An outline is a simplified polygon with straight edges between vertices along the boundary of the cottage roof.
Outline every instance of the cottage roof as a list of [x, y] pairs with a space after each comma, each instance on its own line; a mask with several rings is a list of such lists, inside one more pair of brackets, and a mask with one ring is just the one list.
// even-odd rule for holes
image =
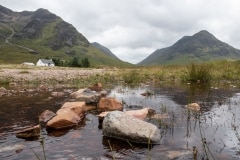
[[47, 59], [40, 59], [38, 60], [45, 64], [53, 64], [55, 63], [51, 60]]

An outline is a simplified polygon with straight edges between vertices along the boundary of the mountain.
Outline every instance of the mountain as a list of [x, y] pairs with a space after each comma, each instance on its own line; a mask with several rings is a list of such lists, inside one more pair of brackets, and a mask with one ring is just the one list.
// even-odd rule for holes
[[94, 42], [90, 44], [94, 45], [93, 46], [97, 48], [101, 51], [107, 55], [117, 59], [120, 59], [115, 55], [107, 48], [96, 42]]
[[139, 63], [137, 64], [140, 65], [158, 65], [179, 64], [187, 64], [191, 62], [202, 62], [215, 60], [222, 59], [240, 59], [240, 50], [234, 48], [226, 43], [223, 42], [219, 40], [214, 36], [206, 30], [203, 30], [191, 36], [185, 36], [179, 40], [174, 44], [171, 46], [166, 48], [158, 49], [155, 51], [145, 59]]
[[102, 46], [103, 50], [98, 47], [97, 48], [95, 44], [91, 44], [82, 34], [78, 32], [74, 26], [66, 22], [56, 15], [52, 13], [45, 9], [39, 9], [35, 11], [31, 11], [15, 12], [11, 10], [0, 5], [0, 52], [1, 50], [0, 59], [0, 63], [21, 63], [26, 61], [35, 63], [39, 58], [45, 58], [45, 57], [61, 59], [63, 61], [67, 61], [75, 57], [79, 57], [88, 58], [92, 66], [106, 65], [107, 66], [122, 66], [129, 65], [129, 63], [124, 62], [117, 58], [113, 53], [109, 54], [108, 49]]

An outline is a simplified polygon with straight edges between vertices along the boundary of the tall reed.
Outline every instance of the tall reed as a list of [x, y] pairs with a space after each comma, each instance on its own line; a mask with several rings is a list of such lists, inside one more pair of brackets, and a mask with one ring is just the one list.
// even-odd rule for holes
[[210, 82], [212, 78], [211, 69], [210, 65], [204, 64], [196, 64], [192, 63], [192, 64], [188, 66], [186, 75], [185, 76], [184, 75], [182, 80], [185, 81], [193, 83], [208, 83]]

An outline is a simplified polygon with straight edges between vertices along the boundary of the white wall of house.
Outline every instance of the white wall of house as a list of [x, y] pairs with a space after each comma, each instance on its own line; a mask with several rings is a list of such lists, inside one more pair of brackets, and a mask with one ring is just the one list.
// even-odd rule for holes
[[36, 64], [36, 66], [51, 66], [52, 67], [56, 65], [51, 61], [53, 60], [49, 60], [39, 59]]

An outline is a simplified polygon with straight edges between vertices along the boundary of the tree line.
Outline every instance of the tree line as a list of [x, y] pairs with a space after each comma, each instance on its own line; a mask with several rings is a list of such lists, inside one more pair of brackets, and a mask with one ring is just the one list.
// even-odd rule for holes
[[79, 57], [74, 57], [70, 60], [62, 60], [59, 58], [52, 58], [52, 60], [55, 64], [55, 66], [73, 67], [82, 67], [86, 68], [90, 67], [90, 62], [88, 58], [86, 57], [81, 58]]

